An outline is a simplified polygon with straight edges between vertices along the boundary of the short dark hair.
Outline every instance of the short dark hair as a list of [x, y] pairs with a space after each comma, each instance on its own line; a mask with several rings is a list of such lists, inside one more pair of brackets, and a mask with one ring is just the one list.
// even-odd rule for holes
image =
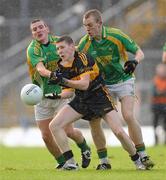
[[47, 26], [47, 25], [44, 20], [40, 19], [35, 19], [31, 21], [30, 25], [34, 24], [34, 23], [42, 21], [44, 24], [46, 28]]
[[35, 19], [31, 21], [31, 24], [41, 21], [44, 21], [40, 19]]
[[64, 35], [65, 36], [61, 36], [57, 41], [57, 43], [65, 41], [66, 43], [70, 44], [74, 44], [74, 42], [72, 38], [70, 36]]
[[86, 19], [90, 17], [91, 16], [93, 16], [95, 18], [96, 22], [102, 22], [102, 15], [100, 11], [96, 9], [90, 9], [92, 10], [88, 10], [87, 13], [86, 11], [83, 17], [84, 18]]

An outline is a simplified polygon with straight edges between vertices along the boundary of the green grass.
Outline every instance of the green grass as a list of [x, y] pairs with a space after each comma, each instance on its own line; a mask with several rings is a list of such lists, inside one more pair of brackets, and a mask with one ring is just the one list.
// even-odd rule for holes
[[[95, 168], [99, 162], [94, 147], [92, 147], [92, 160], [90, 166], [86, 169], [80, 169], [79, 171], [69, 172], [59, 171], [54, 169], [55, 165], [55, 161], [45, 148], [25, 148], [21, 147], [17, 148], [11, 148], [0, 146], [0, 180], [84, 180], [82, 179], [90, 180], [131, 180], [161, 180], [166, 179], [166, 146], [159, 146], [155, 147], [147, 148], [148, 154], [150, 154], [156, 164], [153, 170], [147, 171], [136, 171], [135, 167], [129, 158], [127, 153], [120, 147], [115, 148], [113, 147], [108, 149], [108, 153], [110, 156], [112, 166], [112, 170], [106, 171], [96, 171]], [[78, 148], [74, 145], [71, 145], [75, 155], [75, 158], [80, 165], [80, 153]]]

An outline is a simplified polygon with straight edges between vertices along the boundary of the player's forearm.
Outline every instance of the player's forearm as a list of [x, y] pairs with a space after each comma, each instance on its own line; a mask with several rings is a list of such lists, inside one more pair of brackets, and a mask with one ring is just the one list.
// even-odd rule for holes
[[45, 67], [42, 62], [41, 62], [37, 64], [36, 67], [37, 70], [41, 76], [46, 77], [50, 77], [51, 71], [45, 68]]
[[61, 90], [63, 91], [58, 95], [60, 95], [62, 99], [66, 99], [70, 98], [74, 96], [74, 91], [65, 90]]
[[140, 49], [138, 49], [135, 55], [135, 59], [139, 64], [144, 58], [144, 54], [142, 50]]
[[88, 80], [84, 80], [80, 79], [82, 80], [68, 80], [66, 81], [66, 85], [72, 88], [82, 90], [87, 90], [89, 86], [89, 81]]
[[48, 77], [49, 79], [51, 72], [52, 71], [50, 71], [46, 69], [45, 69], [41, 71], [38, 71], [40, 75], [44, 77]]

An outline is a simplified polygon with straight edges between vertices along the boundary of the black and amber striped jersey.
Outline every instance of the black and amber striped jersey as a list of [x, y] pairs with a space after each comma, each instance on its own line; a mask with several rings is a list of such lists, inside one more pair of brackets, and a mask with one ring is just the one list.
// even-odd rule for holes
[[[61, 58], [58, 62], [59, 71], [63, 74], [63, 77], [72, 80], [78, 80], [82, 77], [81, 76], [88, 73], [90, 76], [90, 82], [89, 86], [87, 90], [83, 90], [75, 89], [75, 93], [77, 97], [78, 96], [84, 99], [88, 97], [96, 90], [103, 86], [104, 82], [104, 81], [99, 71], [99, 69], [93, 58], [90, 56], [80, 52], [75, 52], [74, 59], [74, 61], [69, 65], [65, 65], [65, 66], [61, 64]], [[67, 89], [67, 87], [63, 87], [66, 89]]]

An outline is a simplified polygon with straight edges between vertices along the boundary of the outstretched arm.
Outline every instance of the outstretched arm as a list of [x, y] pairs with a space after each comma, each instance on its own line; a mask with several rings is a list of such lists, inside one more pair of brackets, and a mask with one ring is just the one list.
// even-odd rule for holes
[[143, 51], [139, 48], [136, 52], [135, 57], [135, 59], [139, 64], [141, 60], [142, 61], [144, 59], [144, 55]]
[[36, 66], [36, 68], [40, 75], [44, 77], [50, 77], [51, 71], [45, 68], [44, 64], [42, 63], [44, 62], [39, 62]]
[[89, 86], [90, 80], [90, 76], [87, 72], [86, 74], [81, 75], [81, 79], [79, 80], [68, 80], [67, 78], [66, 83], [66, 85], [69, 87], [76, 89], [83, 90], [87, 90]]

